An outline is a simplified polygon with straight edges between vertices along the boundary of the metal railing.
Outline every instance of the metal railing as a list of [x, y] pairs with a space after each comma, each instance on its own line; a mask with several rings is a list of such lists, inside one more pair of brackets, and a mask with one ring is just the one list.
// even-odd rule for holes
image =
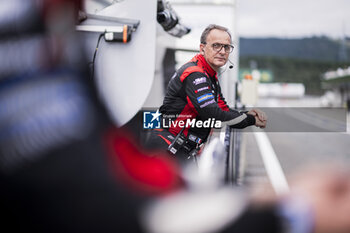
[[225, 134], [225, 138], [226, 158], [226, 171], [225, 182], [228, 184], [235, 185], [239, 185], [240, 175], [240, 147], [242, 135], [241, 136], [241, 131], [227, 126]]

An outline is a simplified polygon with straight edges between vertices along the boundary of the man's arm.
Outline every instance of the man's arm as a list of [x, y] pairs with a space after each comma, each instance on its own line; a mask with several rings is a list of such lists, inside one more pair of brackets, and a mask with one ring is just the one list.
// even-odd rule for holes
[[[255, 126], [262, 128], [265, 128], [266, 126], [267, 118], [266, 114], [262, 111], [258, 109], [253, 109], [251, 110], [243, 113], [247, 113], [254, 116], [255, 118]], [[231, 109], [230, 109], [221, 91], [221, 88], [219, 83], [218, 88], [218, 104], [221, 109], [225, 111], [231, 111], [235, 112], [237, 110]]]
[[228, 111], [224, 111], [219, 105], [219, 103], [223, 104], [224, 98], [218, 101], [215, 100], [215, 94], [210, 84], [209, 78], [205, 74], [198, 72], [196, 72], [191, 74], [186, 78], [184, 82], [187, 101], [195, 108], [199, 116], [204, 120], [211, 118], [215, 118], [216, 120], [220, 120], [224, 123], [233, 127], [238, 128], [244, 128], [248, 126], [256, 124], [256, 120], [254, 116], [248, 113], [241, 113], [235, 110]]

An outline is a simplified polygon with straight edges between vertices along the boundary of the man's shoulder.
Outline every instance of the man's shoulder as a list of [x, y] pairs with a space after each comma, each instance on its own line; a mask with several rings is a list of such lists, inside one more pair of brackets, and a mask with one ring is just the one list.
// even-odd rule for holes
[[186, 78], [190, 76], [193, 77], [197, 77], [199, 76], [206, 77], [205, 71], [204, 71], [203, 67], [198, 66], [195, 62], [191, 62], [187, 63], [180, 68], [177, 73], [179, 74], [181, 82], [183, 82]]

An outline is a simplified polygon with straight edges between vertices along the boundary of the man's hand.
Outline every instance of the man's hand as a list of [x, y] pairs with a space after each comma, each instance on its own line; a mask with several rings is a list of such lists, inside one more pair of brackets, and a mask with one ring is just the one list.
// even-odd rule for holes
[[265, 128], [266, 126], [266, 121], [261, 121], [256, 115], [255, 118], [255, 126], [256, 126], [260, 128]]
[[267, 115], [262, 111], [258, 109], [254, 109], [250, 110], [247, 114], [249, 114], [255, 116], [255, 120], [256, 120], [255, 126], [262, 128], [265, 128], [266, 127], [267, 119]]

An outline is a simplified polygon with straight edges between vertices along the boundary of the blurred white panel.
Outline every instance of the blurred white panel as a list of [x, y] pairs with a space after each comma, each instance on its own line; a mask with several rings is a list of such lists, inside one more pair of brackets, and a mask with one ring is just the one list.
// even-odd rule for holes
[[304, 97], [305, 93], [305, 86], [301, 83], [260, 83], [258, 87], [258, 93], [260, 97], [275, 97], [294, 98], [300, 98]]
[[242, 79], [242, 88], [241, 99], [241, 103], [248, 106], [253, 106], [256, 104], [258, 97], [258, 82], [255, 80], [248, 80], [244, 79], [243, 81]]

